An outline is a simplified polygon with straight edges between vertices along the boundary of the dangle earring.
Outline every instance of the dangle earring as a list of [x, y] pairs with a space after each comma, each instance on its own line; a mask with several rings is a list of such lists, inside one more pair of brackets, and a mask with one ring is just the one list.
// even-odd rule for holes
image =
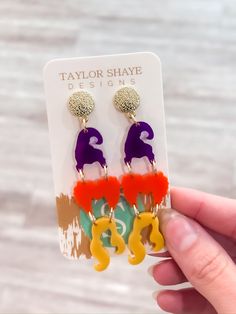
[[[90, 249], [92, 256], [98, 260], [98, 263], [93, 266], [98, 271], [103, 271], [108, 267], [110, 260], [109, 252], [102, 244], [101, 237], [102, 233], [108, 230], [110, 231], [110, 242], [112, 246], [116, 247], [116, 253], [121, 254], [125, 249], [125, 244], [122, 236], [118, 233], [114, 217], [114, 212], [120, 196], [120, 184], [116, 177], [110, 176], [108, 175], [107, 164], [105, 159], [101, 150], [92, 146], [91, 139], [95, 139], [94, 144], [99, 145], [103, 144], [103, 137], [97, 129], [91, 127], [87, 127], [88, 117], [94, 108], [94, 101], [90, 94], [84, 91], [80, 91], [72, 94], [69, 99], [68, 108], [73, 115], [79, 118], [82, 128], [78, 136], [75, 150], [76, 168], [80, 176], [80, 180], [75, 185], [73, 195], [78, 206], [87, 214], [88, 214], [92, 222], [92, 227], [91, 231], [92, 237], [90, 245]], [[84, 164], [92, 164], [96, 162], [99, 163], [103, 170], [103, 176], [96, 180], [86, 180], [84, 172]], [[94, 215], [92, 205], [93, 200], [97, 200], [103, 198], [105, 199], [110, 209], [109, 215], [97, 218]]]
[[[123, 87], [117, 91], [114, 97], [114, 104], [117, 109], [123, 113], [125, 113], [132, 124], [128, 132], [124, 147], [124, 154], [125, 152], [124, 162], [128, 169], [128, 173], [123, 175], [121, 181], [121, 185], [125, 198], [134, 211], [133, 229], [129, 235], [128, 244], [129, 250], [133, 253], [129, 257], [129, 263], [134, 264], [132, 265], [139, 264], [145, 258], [146, 252], [142, 239], [141, 233], [144, 228], [151, 226], [150, 238], [149, 239], [153, 246], [153, 251], [156, 252], [164, 247], [164, 240], [159, 230], [159, 221], [157, 217], [158, 209], [164, 205], [168, 190], [168, 179], [163, 173], [157, 170], [155, 158], [152, 147], [151, 145], [143, 141], [145, 140], [152, 140], [154, 137], [154, 133], [151, 127], [148, 123], [141, 121], [137, 121], [135, 117], [137, 109], [140, 103], [140, 97], [134, 88], [130, 87]], [[143, 175], [133, 172], [131, 164], [133, 158], [141, 158], [146, 157], [150, 164], [151, 171]], [[140, 212], [138, 208], [138, 196], [141, 194], [150, 198], [151, 202], [149, 210], [147, 211]]]

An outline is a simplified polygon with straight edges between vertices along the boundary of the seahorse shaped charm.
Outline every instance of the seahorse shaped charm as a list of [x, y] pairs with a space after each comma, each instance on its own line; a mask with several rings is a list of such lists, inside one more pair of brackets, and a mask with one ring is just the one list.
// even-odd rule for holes
[[128, 259], [130, 264], [135, 265], [141, 263], [145, 257], [146, 253], [146, 250], [142, 242], [142, 238], [141, 233], [144, 228], [151, 226], [150, 241], [153, 245], [152, 251], [157, 252], [164, 247], [164, 240], [162, 235], [159, 230], [159, 222], [156, 218], [153, 213], [149, 212], [143, 212], [134, 218], [133, 229], [129, 237], [128, 246], [133, 256], [131, 254]]
[[117, 230], [115, 221], [110, 219], [109, 217], [102, 217], [98, 219], [97, 219], [95, 223], [92, 225], [92, 239], [90, 244], [90, 248], [92, 256], [98, 260], [98, 263], [94, 265], [95, 270], [100, 271], [101, 271], [105, 270], [108, 266], [110, 262], [110, 258], [108, 250], [104, 247], [102, 243], [101, 238], [102, 233], [108, 231], [106, 230], [110, 230], [111, 234], [110, 242], [113, 247], [117, 247], [115, 253], [117, 254], [121, 254], [125, 249], [125, 243], [122, 237], [118, 232]]

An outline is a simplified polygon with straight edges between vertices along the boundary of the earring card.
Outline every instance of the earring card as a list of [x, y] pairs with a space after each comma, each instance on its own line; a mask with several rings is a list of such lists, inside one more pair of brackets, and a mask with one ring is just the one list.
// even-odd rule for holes
[[[69, 97], [75, 92], [82, 90], [89, 92], [94, 99], [95, 107], [88, 120], [88, 126], [96, 128], [103, 135], [103, 143], [100, 148], [106, 158], [109, 174], [120, 178], [127, 170], [123, 160], [124, 156], [124, 143], [130, 124], [127, 118], [114, 107], [113, 100], [116, 91], [123, 86], [129, 86], [135, 88], [140, 97], [140, 105], [137, 110], [136, 117], [138, 121], [146, 121], [152, 128], [154, 132], [154, 138], [149, 142], [156, 157], [157, 169], [161, 171], [168, 177], [168, 168], [162, 82], [161, 65], [159, 58], [150, 52], [64, 59], [55, 59], [46, 64], [44, 71], [44, 80], [49, 130], [54, 185], [57, 210], [61, 253], [68, 258], [91, 257], [90, 247], [91, 233], [91, 221], [86, 213], [77, 205], [73, 196], [73, 190], [76, 183], [79, 179], [74, 155], [76, 142], [80, 129], [79, 120], [69, 112], [68, 107]], [[133, 216], [133, 210], [128, 204], [122, 193], [118, 205], [115, 211], [115, 217], [117, 229], [127, 243], [128, 237], [132, 228]], [[104, 199], [93, 201], [93, 209], [95, 217], [99, 217], [105, 215], [107, 211], [107, 205]], [[94, 164], [85, 166], [84, 171], [88, 179], [96, 179], [102, 174], [98, 166], [95, 162]], [[131, 164], [136, 172], [143, 173], [147, 171], [148, 164], [146, 160], [137, 159]], [[101, 239], [104, 246], [111, 247], [109, 233], [103, 233]], [[145, 199], [139, 197], [139, 211], [145, 210]], [[148, 242], [148, 229], [143, 234], [144, 242]], [[170, 206], [170, 198], [168, 194], [165, 206]]]

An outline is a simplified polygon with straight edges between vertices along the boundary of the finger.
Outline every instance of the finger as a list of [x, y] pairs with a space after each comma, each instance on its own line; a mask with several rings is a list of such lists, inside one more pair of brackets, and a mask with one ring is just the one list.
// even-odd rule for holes
[[171, 196], [172, 208], [183, 214], [188, 216], [200, 222], [201, 224], [221, 233], [233, 238], [236, 239], [236, 200], [229, 199], [218, 196], [212, 195], [202, 192], [194, 190], [183, 188], [171, 188]]
[[205, 228], [206, 231], [220, 244], [231, 257], [233, 259], [235, 259], [236, 255], [236, 241], [224, 235], [223, 235], [211, 230], [212, 229]]
[[170, 253], [183, 272], [186, 277], [199, 292], [221, 313], [226, 312], [231, 313], [235, 313], [235, 307], [236, 293], [235, 289], [236, 283], [236, 268], [233, 262], [222, 247], [197, 223], [193, 220], [182, 215], [170, 209], [162, 211], [160, 216], [162, 232], [163, 232], [165, 239], [167, 248]]
[[[209, 227], [205, 227], [205, 230], [221, 245], [234, 261], [235, 261], [236, 257], [236, 244], [235, 240], [231, 239], [227, 236], [221, 234], [208, 228]], [[148, 253], [149, 256], [162, 258], [171, 257], [170, 253], [167, 251], [163, 252], [151, 253]]]
[[187, 280], [185, 276], [179, 267], [172, 258], [167, 260], [163, 261], [149, 268], [149, 272], [158, 283], [162, 285], [173, 285], [181, 283], [188, 281]]
[[155, 257], [171, 257], [170, 253], [167, 251], [163, 252], [153, 253], [148, 253], [148, 255]]
[[160, 307], [165, 311], [170, 312], [176, 314], [216, 314], [215, 310], [209, 302], [195, 290], [191, 288], [186, 289], [178, 290], [177, 291], [173, 290], [166, 290], [159, 293], [157, 297], [157, 302]]

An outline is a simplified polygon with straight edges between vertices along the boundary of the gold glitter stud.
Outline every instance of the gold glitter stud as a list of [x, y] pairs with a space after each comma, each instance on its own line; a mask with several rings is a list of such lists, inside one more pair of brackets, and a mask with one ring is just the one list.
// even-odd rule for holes
[[135, 115], [135, 111], [138, 107], [140, 103], [140, 97], [135, 89], [131, 87], [123, 87], [116, 92], [114, 98], [114, 104], [117, 109], [122, 112], [127, 114], [131, 114]]
[[80, 91], [74, 93], [70, 96], [68, 106], [71, 113], [75, 116], [86, 119], [89, 114], [93, 111], [95, 105], [92, 97], [88, 92], [84, 91]]

